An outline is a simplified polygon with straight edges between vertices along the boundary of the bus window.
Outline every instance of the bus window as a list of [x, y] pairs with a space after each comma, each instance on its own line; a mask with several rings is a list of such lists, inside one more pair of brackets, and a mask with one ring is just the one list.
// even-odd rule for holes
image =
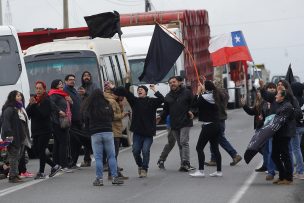
[[105, 66], [104, 65], [107, 76], [108, 80], [112, 81], [116, 84], [113, 72], [111, 63], [109, 57], [106, 57], [104, 58]]
[[1, 66], [0, 71], [0, 86], [11, 85], [12, 85], [16, 84], [20, 76], [22, 71], [20, 58], [17, 44], [14, 37], [12, 36], [0, 36], [0, 62]]
[[125, 64], [123, 58], [124, 57], [120, 54], [115, 56], [117, 63], [118, 65], [119, 63], [119, 67], [120, 73], [123, 75], [120, 77], [124, 78], [126, 75], [126, 69]]
[[115, 84], [117, 87], [119, 84], [119, 79], [117, 73], [115, 69], [115, 65], [113, 60], [112, 57], [113, 56], [108, 56], [111, 66], [111, 68], [113, 73]]

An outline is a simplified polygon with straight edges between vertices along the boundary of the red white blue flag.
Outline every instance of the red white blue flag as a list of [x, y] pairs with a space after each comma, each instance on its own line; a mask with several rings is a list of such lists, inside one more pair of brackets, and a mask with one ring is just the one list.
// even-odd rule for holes
[[219, 66], [230, 63], [230, 62], [241, 61], [252, 61], [251, 55], [248, 48], [244, 37], [242, 31], [236, 31], [234, 32], [228, 33], [216, 36], [211, 38], [209, 48], [209, 50], [212, 62], [214, 67]]

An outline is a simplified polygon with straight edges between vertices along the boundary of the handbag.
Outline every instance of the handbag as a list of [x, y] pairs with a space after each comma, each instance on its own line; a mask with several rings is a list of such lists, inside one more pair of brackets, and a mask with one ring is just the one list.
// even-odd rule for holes
[[59, 117], [59, 119], [60, 127], [64, 129], [71, 127], [71, 121], [72, 115], [69, 102], [67, 100], [67, 106], [65, 114], [66, 112], [66, 116], [62, 117]]

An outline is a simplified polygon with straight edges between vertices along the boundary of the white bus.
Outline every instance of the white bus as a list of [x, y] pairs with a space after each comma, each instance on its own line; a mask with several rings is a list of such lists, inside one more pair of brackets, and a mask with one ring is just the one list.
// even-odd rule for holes
[[25, 102], [28, 103], [30, 95], [28, 79], [23, 57], [18, 38], [16, 31], [12, 26], [0, 26], [0, 95], [1, 93], [0, 100], [0, 107], [1, 109], [6, 100], [8, 95], [10, 91], [17, 90], [22, 92], [25, 98]]
[[48, 89], [53, 79], [63, 79], [68, 74], [74, 74], [76, 77], [76, 86], [81, 86], [81, 76], [84, 71], [88, 71], [92, 74], [93, 80], [97, 85], [99, 87], [103, 87], [103, 82], [109, 80], [114, 81], [117, 86], [123, 85], [123, 79], [126, 75], [126, 70], [123, 59], [123, 55], [120, 42], [116, 40], [97, 38], [91, 39], [88, 37], [70, 37], [52, 42], [40, 44], [28, 48], [25, 52], [25, 60], [27, 72], [30, 83], [31, 94], [33, 93], [35, 81], [42, 80], [46, 82]]

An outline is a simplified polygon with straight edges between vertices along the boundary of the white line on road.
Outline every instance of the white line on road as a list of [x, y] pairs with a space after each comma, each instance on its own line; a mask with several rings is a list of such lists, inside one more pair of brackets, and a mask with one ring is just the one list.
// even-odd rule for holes
[[[14, 192], [30, 186], [34, 185], [43, 181], [47, 180], [49, 178], [45, 178], [47, 179], [33, 180], [29, 181], [25, 183], [23, 183], [19, 185], [14, 186], [1, 190], [0, 191], [0, 197], [1, 197]], [[167, 132], [166, 130], [162, 130], [162, 131], [157, 132], [157, 135], [153, 138], [156, 139], [157, 139], [161, 137], [162, 136], [167, 134]], [[127, 151], [128, 150], [132, 148], [131, 146], [126, 148], [125, 148], [120, 151], [121, 152]], [[56, 176], [58, 176], [63, 174], [65, 173], [60, 173], [62, 174], [56, 174]]]
[[[229, 201], [229, 203], [238, 203], [249, 188], [252, 183], [256, 177], [258, 173], [254, 172], [250, 175], [250, 176], [244, 183], [242, 186], [237, 192]], [[259, 163], [258, 167], [259, 166], [263, 163]]]

